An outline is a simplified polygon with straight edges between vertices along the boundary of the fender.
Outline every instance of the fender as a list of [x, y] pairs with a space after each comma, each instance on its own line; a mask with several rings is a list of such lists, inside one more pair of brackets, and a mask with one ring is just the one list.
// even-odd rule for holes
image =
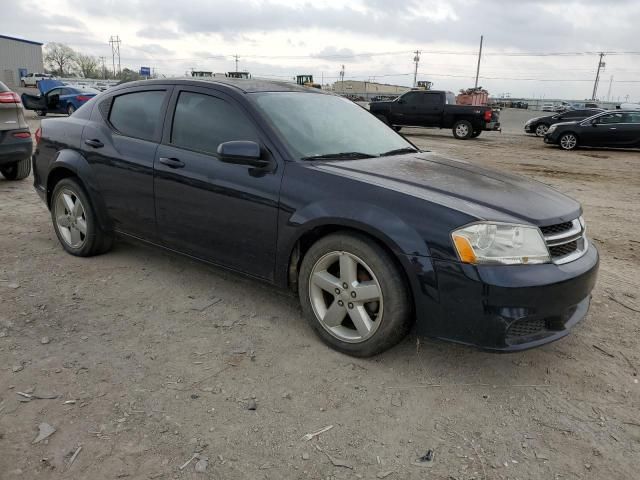
[[280, 223], [277, 253], [277, 260], [276, 283], [283, 285], [287, 284], [289, 262], [296, 243], [306, 234], [316, 228], [327, 226], [341, 226], [361, 231], [377, 239], [391, 250], [399, 259], [407, 255], [425, 257], [431, 257], [427, 244], [418, 232], [396, 215], [384, 209], [368, 203], [353, 201], [347, 203], [332, 199], [324, 199], [307, 205], [293, 213], [289, 218], [284, 218], [289, 213], [285, 210], [280, 211]]
[[46, 178], [47, 206], [51, 209], [51, 194], [53, 190], [53, 184], [59, 177], [61, 173], [63, 177], [68, 175], [64, 174], [63, 170], [69, 171], [79, 178], [86, 190], [93, 204], [100, 227], [104, 230], [109, 231], [113, 229], [112, 222], [106, 213], [107, 211], [100, 190], [97, 180], [89, 164], [82, 154], [76, 150], [66, 149], [58, 152], [54, 160], [50, 165]]

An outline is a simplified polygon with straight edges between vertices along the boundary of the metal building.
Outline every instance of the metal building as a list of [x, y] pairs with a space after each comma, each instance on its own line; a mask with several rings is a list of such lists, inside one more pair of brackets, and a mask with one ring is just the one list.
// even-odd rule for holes
[[350, 80], [336, 81], [333, 85], [332, 91], [340, 94], [355, 98], [361, 98], [367, 100], [381, 96], [385, 97], [387, 96], [391, 97], [398, 96], [410, 90], [410, 87], [386, 84], [374, 82]]
[[42, 48], [42, 43], [3, 35], [0, 35], [0, 81], [11, 87], [18, 87], [20, 84], [20, 78], [28, 73], [42, 73], [44, 70]]

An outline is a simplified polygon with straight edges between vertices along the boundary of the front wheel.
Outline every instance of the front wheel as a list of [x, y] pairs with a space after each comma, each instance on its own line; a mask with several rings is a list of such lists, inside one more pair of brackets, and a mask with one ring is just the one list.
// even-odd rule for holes
[[51, 215], [56, 235], [65, 250], [72, 255], [86, 257], [106, 252], [110, 249], [113, 241], [113, 234], [102, 230], [98, 224], [94, 208], [88, 195], [78, 181], [73, 178], [64, 178], [56, 184], [52, 194], [51, 205]]
[[536, 126], [535, 131], [535, 135], [539, 137], [544, 137], [550, 127], [546, 124], [540, 124]]
[[36, 115], [40, 117], [45, 117], [47, 115], [47, 111], [43, 110], [35, 110]]
[[453, 126], [452, 130], [454, 138], [465, 140], [471, 138], [473, 133], [473, 129], [472, 125], [469, 121], [465, 120], [458, 120]]
[[75, 111], [77, 109], [71, 104], [69, 104], [67, 108], [67, 112], [70, 117]]
[[560, 137], [559, 142], [560, 147], [565, 150], [572, 150], [576, 148], [578, 144], [578, 141], [576, 135], [572, 133], [565, 133]]
[[323, 341], [333, 348], [347, 354], [360, 357], [372, 356], [390, 348], [400, 341], [409, 331], [412, 321], [412, 304], [407, 284], [401, 271], [393, 259], [381, 246], [360, 234], [342, 233], [323, 237], [311, 247], [303, 259], [299, 274], [298, 291], [305, 318]]
[[13, 164], [0, 168], [0, 172], [6, 179], [11, 181], [24, 179], [28, 177], [31, 171], [31, 158], [27, 158]]

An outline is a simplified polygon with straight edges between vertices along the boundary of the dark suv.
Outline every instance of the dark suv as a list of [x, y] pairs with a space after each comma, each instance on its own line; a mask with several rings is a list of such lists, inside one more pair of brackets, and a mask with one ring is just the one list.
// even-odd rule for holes
[[0, 173], [8, 180], [20, 180], [26, 178], [31, 172], [31, 156], [33, 147], [31, 135], [28, 124], [25, 120], [23, 107], [19, 96], [0, 81]]
[[521, 350], [561, 338], [586, 315], [598, 266], [598, 253], [586, 236], [581, 204], [542, 184], [420, 150], [356, 104], [342, 97], [292, 84], [252, 80], [210, 79], [130, 82], [100, 94], [69, 117], [42, 120], [41, 140], [35, 156], [35, 188], [50, 209], [54, 229], [66, 252], [84, 257], [109, 251], [115, 234], [128, 236], [297, 291], [307, 320], [323, 340], [340, 351], [359, 356], [373, 355], [397, 343], [416, 321], [419, 334], [505, 351]]

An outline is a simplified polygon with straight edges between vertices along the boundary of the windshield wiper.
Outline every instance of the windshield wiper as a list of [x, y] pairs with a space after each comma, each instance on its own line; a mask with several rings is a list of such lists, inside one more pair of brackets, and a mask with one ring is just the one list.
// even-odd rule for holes
[[301, 160], [307, 160], [330, 159], [353, 159], [368, 158], [372, 158], [375, 156], [373, 155], [361, 152], [342, 152], [340, 153], [322, 154], [304, 157], [301, 158]]
[[401, 148], [392, 150], [382, 153], [378, 156], [381, 156], [379, 157], [396, 155], [408, 153], [417, 153], [421, 151], [413, 148], [406, 147], [402, 148]]

